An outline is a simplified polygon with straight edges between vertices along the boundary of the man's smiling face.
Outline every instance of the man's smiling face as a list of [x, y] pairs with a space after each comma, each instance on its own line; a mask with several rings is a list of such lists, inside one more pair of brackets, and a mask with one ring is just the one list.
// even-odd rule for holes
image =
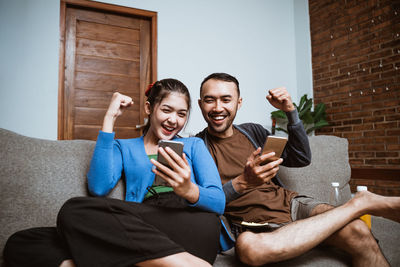
[[223, 138], [231, 136], [233, 132], [232, 124], [238, 110], [241, 106], [242, 100], [239, 96], [237, 91], [236, 84], [232, 82], [228, 82], [214, 79], [210, 79], [203, 84], [201, 92], [201, 97], [199, 100], [199, 105], [204, 118], [208, 125], [208, 131], [213, 135]]

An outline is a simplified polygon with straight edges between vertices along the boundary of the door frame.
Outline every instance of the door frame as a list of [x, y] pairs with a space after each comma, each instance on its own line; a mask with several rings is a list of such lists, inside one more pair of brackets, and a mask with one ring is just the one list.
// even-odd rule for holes
[[[65, 102], [65, 68], [64, 70], [65, 62], [65, 58], [66, 14], [66, 10], [68, 6], [73, 6], [83, 8], [90, 8], [98, 10], [130, 15], [139, 16], [150, 20], [151, 24], [151, 46], [150, 50], [151, 56], [150, 77], [153, 82], [157, 80], [157, 12], [109, 4], [85, 0], [60, 0], [60, 37], [59, 60], [59, 71], [58, 94], [58, 140], [62, 140], [66, 139], [64, 132], [65, 125], [64, 124], [65, 116], [64, 112], [66, 103]], [[141, 118], [142, 121], [145, 118]]]

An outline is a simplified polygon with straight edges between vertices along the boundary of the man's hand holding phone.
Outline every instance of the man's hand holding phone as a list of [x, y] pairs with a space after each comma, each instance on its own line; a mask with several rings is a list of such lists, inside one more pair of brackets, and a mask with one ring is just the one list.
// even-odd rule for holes
[[275, 152], [271, 152], [266, 154], [260, 155], [261, 148], [256, 149], [250, 156], [247, 161], [244, 169], [242, 182], [241, 186], [245, 189], [252, 188], [260, 185], [264, 183], [269, 183], [272, 178], [275, 177], [279, 169], [279, 165], [284, 161], [280, 158], [276, 159], [278, 160], [273, 160], [275, 156]]
[[264, 147], [263, 152], [260, 156], [261, 148], [259, 148], [252, 153], [249, 157], [246, 163], [243, 174], [235, 179], [233, 182], [234, 188], [240, 193], [247, 189], [255, 187], [260, 185], [264, 183], [269, 183], [272, 178], [275, 177], [279, 169], [279, 165], [284, 161], [280, 157], [283, 151], [288, 139], [279, 137], [269, 136], [266, 141]]
[[[159, 146], [158, 150], [159, 156], [158, 160], [151, 159], [151, 162], [157, 167], [153, 171], [156, 175], [161, 178], [165, 181], [173, 188], [175, 193], [180, 196], [192, 203], [197, 202], [199, 197], [199, 191], [198, 186], [191, 182], [191, 170], [187, 160], [185, 154], [178, 155], [173, 149], [168, 146], [163, 147]], [[164, 164], [159, 161], [162, 156]]]

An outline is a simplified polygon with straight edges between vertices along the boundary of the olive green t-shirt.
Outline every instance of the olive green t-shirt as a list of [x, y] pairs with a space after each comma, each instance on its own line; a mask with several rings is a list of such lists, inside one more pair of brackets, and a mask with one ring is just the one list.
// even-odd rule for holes
[[[241, 221], [261, 223], [267, 222], [272, 223], [284, 223], [291, 222], [290, 209], [291, 199], [298, 194], [274, 184], [272, 181], [247, 190], [238, 198], [226, 204], [225, 216], [235, 222], [241, 223]], [[233, 135], [227, 138], [221, 138], [209, 135], [209, 146], [211, 154], [215, 161], [219, 171], [221, 178], [223, 184], [238, 176], [243, 173], [246, 162], [248, 158], [255, 149], [247, 137], [235, 128], [234, 129]]]

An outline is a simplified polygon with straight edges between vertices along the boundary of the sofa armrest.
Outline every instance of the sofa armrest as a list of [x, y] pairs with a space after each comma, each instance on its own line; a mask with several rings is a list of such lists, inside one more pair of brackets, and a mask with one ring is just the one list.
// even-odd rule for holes
[[348, 184], [351, 176], [351, 169], [349, 164], [348, 151], [348, 139], [331, 136], [322, 135], [320, 136], [313, 136], [309, 138], [312, 155], [312, 160], [310, 165], [302, 168], [290, 168], [281, 166], [278, 174], [280, 179], [288, 189], [298, 192], [301, 194], [308, 195], [325, 202], [329, 201], [329, 195], [331, 187], [331, 182], [339, 182], [343, 201], [349, 200], [351, 196], [350, 188]]

